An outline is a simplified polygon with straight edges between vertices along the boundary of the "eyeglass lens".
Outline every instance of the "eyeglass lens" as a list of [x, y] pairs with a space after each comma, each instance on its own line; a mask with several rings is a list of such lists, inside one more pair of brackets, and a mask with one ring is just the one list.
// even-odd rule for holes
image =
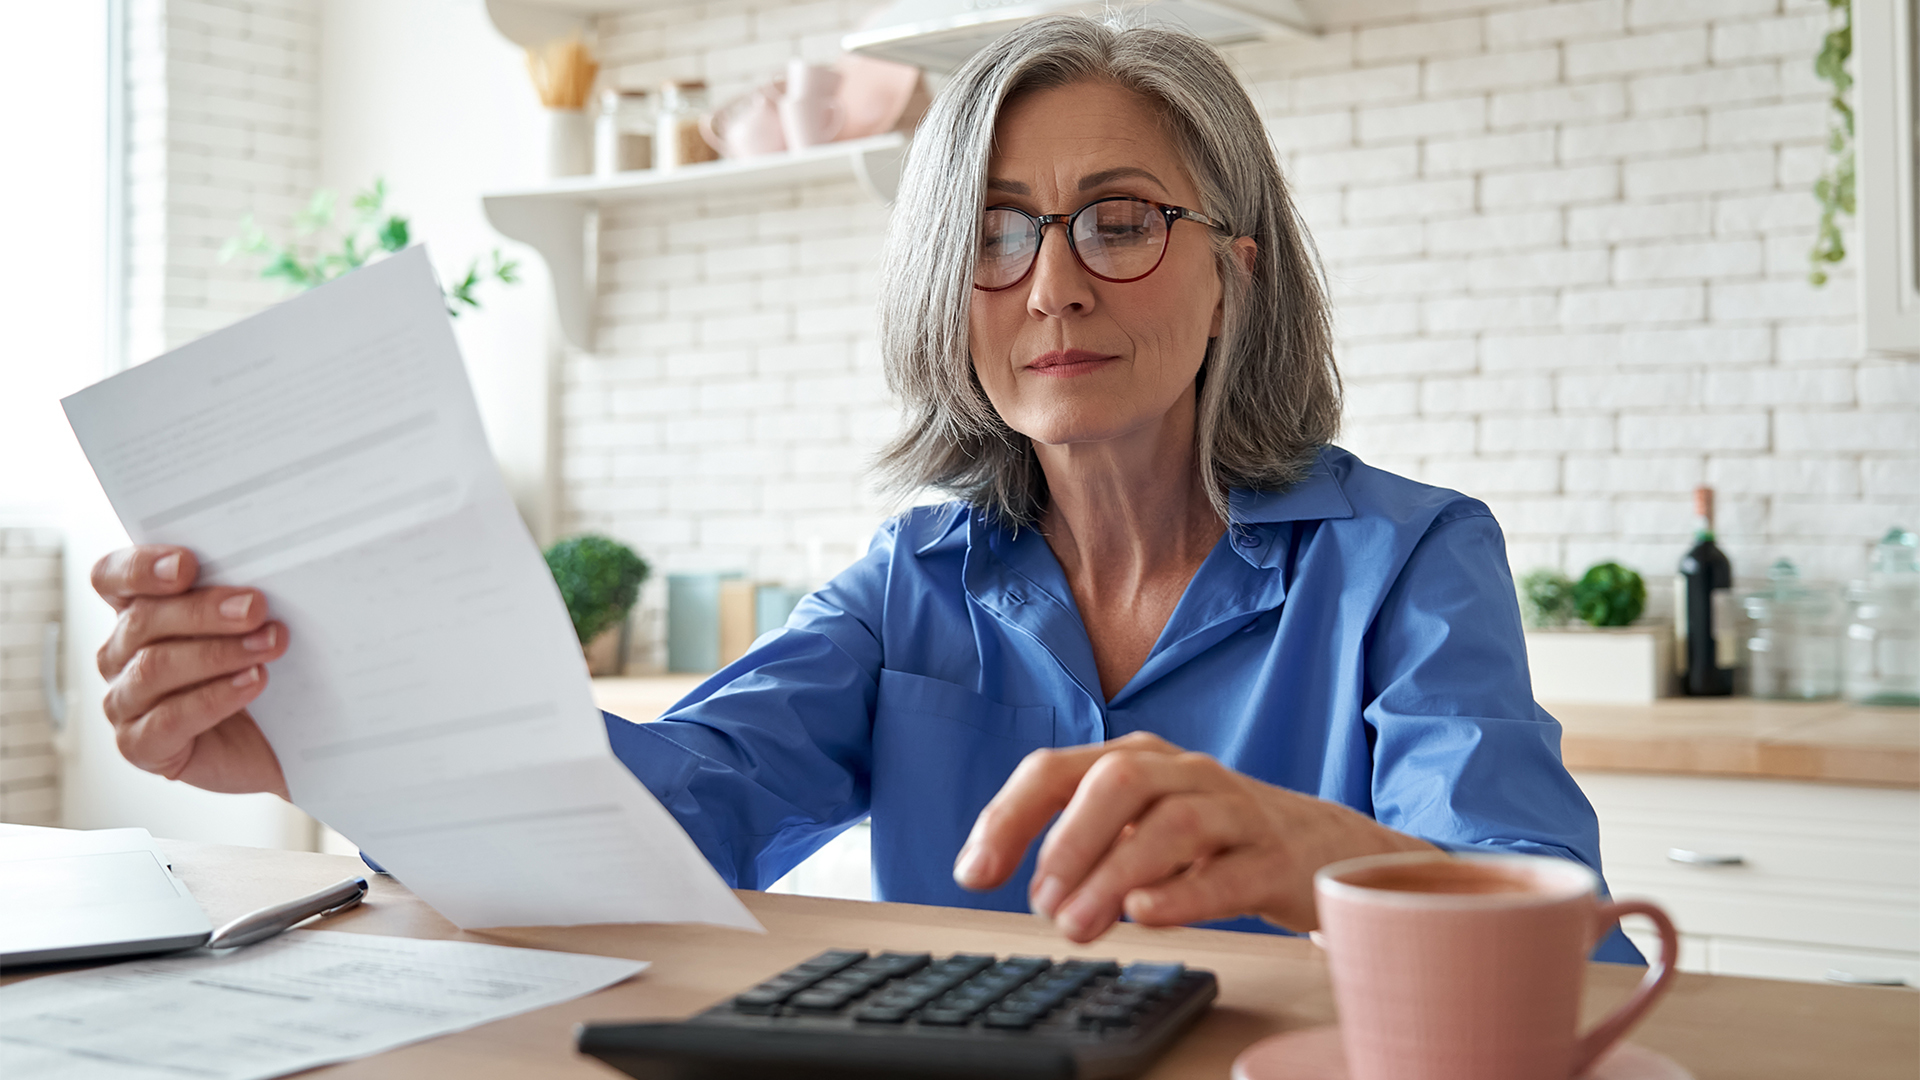
[[[1071, 248], [1083, 267], [1099, 278], [1120, 282], [1139, 279], [1156, 269], [1166, 245], [1167, 223], [1162, 211], [1154, 204], [1130, 198], [1096, 201], [1076, 211], [1067, 222]], [[1036, 259], [1042, 233], [1033, 218], [1011, 208], [994, 208], [984, 211], [975, 283], [983, 289], [998, 289], [1011, 286], [1025, 277]]]

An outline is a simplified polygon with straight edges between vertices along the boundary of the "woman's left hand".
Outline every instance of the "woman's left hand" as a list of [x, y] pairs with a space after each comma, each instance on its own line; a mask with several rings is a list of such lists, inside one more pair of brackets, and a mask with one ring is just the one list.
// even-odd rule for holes
[[1028, 755], [982, 812], [955, 863], [956, 882], [979, 891], [999, 886], [1014, 872], [1035, 836], [1059, 815], [1040, 850], [1029, 897], [1034, 912], [1051, 918], [1066, 937], [1078, 943], [1092, 941], [1125, 915], [1141, 925], [1164, 926], [1253, 914], [1301, 933], [1318, 927], [1312, 876], [1322, 865], [1359, 855], [1433, 848], [1424, 841], [1393, 831], [1346, 807], [1261, 782], [1227, 768], [1209, 755], [1185, 751], [1150, 733], [1136, 732], [1108, 742], [1064, 749], [1043, 749]]

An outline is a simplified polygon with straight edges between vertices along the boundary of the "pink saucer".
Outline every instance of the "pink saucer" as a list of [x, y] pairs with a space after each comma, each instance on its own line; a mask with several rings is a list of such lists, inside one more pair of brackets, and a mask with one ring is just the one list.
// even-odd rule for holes
[[[1346, 1080], [1347, 1074], [1338, 1026], [1329, 1025], [1283, 1033], [1253, 1044], [1236, 1059], [1232, 1068], [1232, 1080]], [[1690, 1072], [1667, 1057], [1640, 1046], [1622, 1042], [1578, 1080], [1695, 1080]]]

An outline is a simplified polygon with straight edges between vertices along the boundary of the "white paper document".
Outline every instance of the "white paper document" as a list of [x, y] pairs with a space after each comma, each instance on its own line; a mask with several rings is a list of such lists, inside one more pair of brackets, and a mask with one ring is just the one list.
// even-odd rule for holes
[[632, 960], [460, 942], [421, 940], [324, 931], [294, 931], [257, 945], [214, 953], [209, 950], [46, 976], [0, 988], [0, 1074], [12, 1080], [151, 1080], [156, 1077], [256, 1080], [359, 1057], [572, 999], [628, 979], [649, 965]]
[[760, 929], [673, 818], [612, 754], [571, 623], [546, 565], [512, 505], [490, 453], [437, 284], [423, 250], [415, 247], [65, 398], [68, 418], [117, 513], [135, 542], [184, 545], [201, 558], [203, 583], [257, 586], [290, 633], [289, 653], [269, 667], [269, 685], [249, 709], [275, 749], [295, 803], [345, 835], [447, 918], [464, 927], [622, 922], [701, 922]]

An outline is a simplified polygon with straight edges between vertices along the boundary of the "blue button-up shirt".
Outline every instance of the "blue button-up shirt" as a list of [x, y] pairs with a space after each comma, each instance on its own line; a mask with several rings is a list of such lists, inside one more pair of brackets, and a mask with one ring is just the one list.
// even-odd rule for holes
[[[763, 888], [839, 831], [871, 814], [874, 888], [883, 900], [1024, 911], [1035, 849], [1003, 888], [974, 894], [952, 881], [952, 864], [978, 813], [1028, 752], [1148, 731], [1265, 782], [1340, 803], [1444, 848], [1546, 853], [1600, 868], [1596, 815], [1559, 760], [1559, 724], [1532, 700], [1518, 609], [1499, 528], [1482, 502], [1371, 468], [1343, 450], [1327, 448], [1304, 481], [1283, 492], [1233, 491], [1231, 525], [1195, 575], [1141, 668], [1110, 700], [1102, 692], [1090, 642], [1061, 567], [1036, 529], [1012, 530], [959, 503], [917, 508], [885, 524], [865, 557], [801, 603], [785, 627], [767, 635], [652, 724], [607, 719], [614, 751], [678, 819], [723, 877], [738, 887]], [[1639, 960], [1616, 930], [1601, 958]], [[1208, 924], [1233, 929], [1275, 929], [1256, 918]]]

